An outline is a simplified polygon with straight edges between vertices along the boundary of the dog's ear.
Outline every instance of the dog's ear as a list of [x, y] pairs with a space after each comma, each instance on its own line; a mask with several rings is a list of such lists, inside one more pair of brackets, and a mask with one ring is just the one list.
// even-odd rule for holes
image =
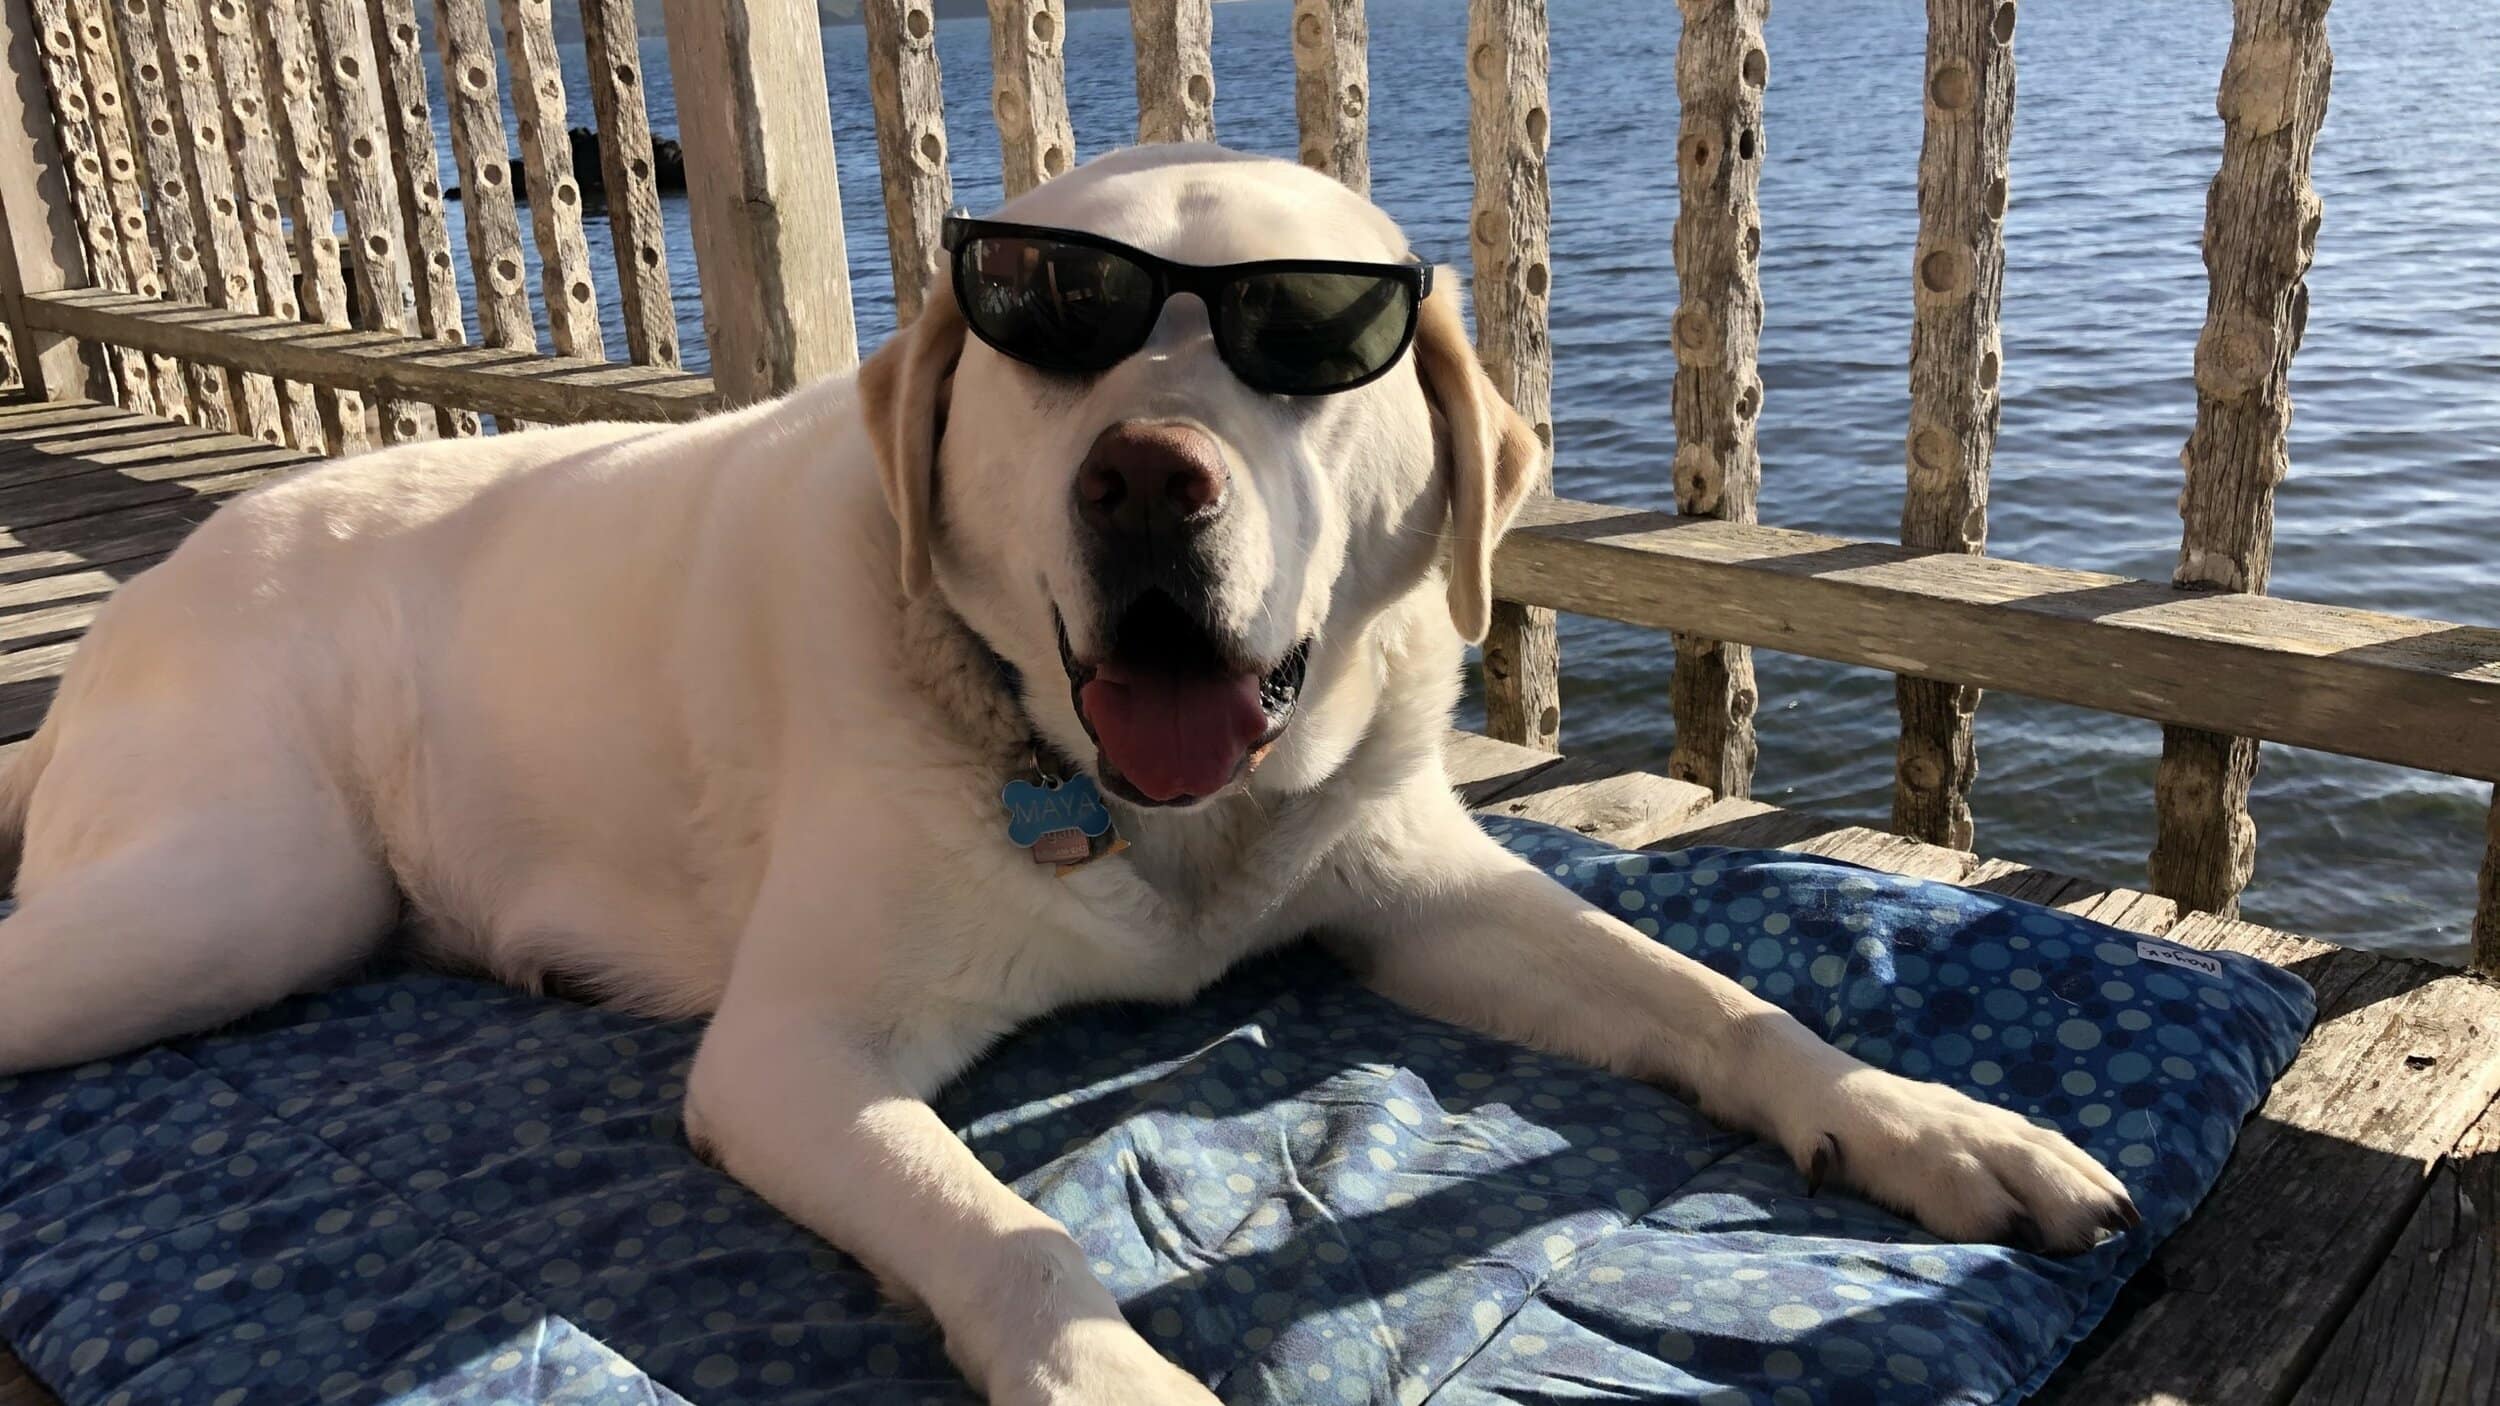
[[1441, 424], [1444, 479], [1450, 504], [1448, 603], [1454, 626], [1471, 643], [1480, 642], [1489, 629], [1491, 613], [1491, 567], [1493, 551], [1539, 473], [1547, 451], [1532, 427], [1504, 398], [1485, 373], [1466, 335], [1455, 269], [1436, 271], [1436, 291], [1422, 305], [1415, 343], [1416, 362], [1423, 386]]
[[944, 432], [949, 390], [967, 330], [957, 303], [942, 288], [934, 290], [914, 323], [899, 331], [861, 367], [858, 379], [859, 404], [879, 466], [883, 491], [899, 532], [901, 585], [906, 597], [918, 596], [930, 587], [932, 576], [930, 552], [931, 506], [938, 444]]

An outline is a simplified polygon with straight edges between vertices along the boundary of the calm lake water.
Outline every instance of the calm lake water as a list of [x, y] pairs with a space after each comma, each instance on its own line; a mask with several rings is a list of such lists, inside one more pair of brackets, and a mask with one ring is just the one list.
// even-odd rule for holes
[[[2277, 594], [2500, 625], [2493, 502], [2500, 485], [2500, 83], [2500, 5], [2452, 0], [2355, 0], [2334, 10], [2335, 89], [2314, 175], [2326, 203], [2306, 341], [2294, 369], [2293, 476], [2279, 498]], [[2214, 93], [2232, 22], [2226, 0], [2036, 0], [2023, 8], [2004, 321], [2004, 398], [1990, 545], [2000, 555], [2166, 580], [2177, 548], [2178, 451], [2193, 420], [2192, 351], [2204, 309], [2201, 207], [2220, 152]], [[1879, 539], [1898, 532], [1924, 16], [1916, 0], [1787, 0], [1772, 10], [1764, 176], [1763, 517], [1785, 525]], [[1676, 7], [1659, 0], [1551, 0], [1557, 487], [1570, 496], [1640, 505], [1669, 502]], [[2253, 801], [2261, 838], [2251, 917], [2325, 938], [2456, 958], [2464, 944], [2488, 787], [2337, 758], [2269, 747]], [[1985, 852], [2124, 881], [2142, 877], [2160, 732], [2152, 725], [1993, 694], [1980, 712], [1979, 844]], [[1463, 0], [1371, 0], [1374, 194], [1431, 258], [1464, 263], [1469, 192]], [[1880, 825], [1888, 817], [1896, 714], [1888, 675], [1763, 655], [1759, 797]], [[1595, 621], [1564, 622], [1566, 747], [1660, 767], [1669, 748], [1667, 637]], [[1295, 149], [1288, 0], [1248, 0], [1216, 7], [1217, 126], [1227, 145], [1290, 156]], [[893, 326], [860, 28], [825, 31], [861, 341], [873, 347]], [[1070, 106], [1084, 156], [1133, 139], [1135, 112], [1125, 10], [1069, 15]], [[940, 25], [958, 200], [978, 210], [1000, 199], [985, 26], [974, 20]], [[703, 345], [682, 201], [669, 206], [683, 342], [697, 366]], [[646, 44], [654, 129], [676, 131], [662, 45]], [[589, 122], [576, 51], [575, 123]]]

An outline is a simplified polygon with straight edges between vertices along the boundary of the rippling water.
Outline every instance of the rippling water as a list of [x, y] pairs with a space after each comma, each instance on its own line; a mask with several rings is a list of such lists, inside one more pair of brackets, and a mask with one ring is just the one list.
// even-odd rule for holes
[[[2336, 80], [2314, 175], [2326, 203], [2307, 336], [2294, 370], [2293, 477], [2279, 495], [2277, 593], [2482, 624], [2500, 623], [2491, 508], [2500, 469], [2500, 6], [2439, 0], [2350, 0], [2332, 13]], [[2220, 152], [2213, 94], [2232, 23], [2226, 0], [2034, 0], [2022, 10], [2004, 323], [2004, 404], [1992, 502], [1992, 552], [2165, 580], [2177, 546], [2178, 452], [2193, 419], [2192, 351], [2204, 308], [2201, 207]], [[1924, 15], [1916, 0], [1783, 0], [1771, 13], [1764, 180], [1763, 516], [1782, 524], [1879, 539], [1895, 534], [1902, 478]], [[1660, 0], [1551, 0], [1557, 486], [1571, 496], [1644, 505], [1669, 502], [1675, 7]], [[2253, 803], [2261, 838], [2251, 917], [2326, 938], [2456, 957], [2464, 944], [2488, 787], [2322, 755], [2267, 748]], [[1988, 852], [2120, 880], [2139, 878], [2150, 841], [2156, 726], [1995, 694], [1980, 712], [1979, 844]], [[1371, 0], [1374, 194], [1431, 257], [1463, 263], [1469, 192], [1462, 0]], [[1762, 798], [1881, 825], [1888, 816], [1895, 714], [1887, 675], [1768, 655], [1761, 662]], [[1664, 635], [1574, 619], [1564, 625], [1566, 747], [1657, 766], [1670, 746]], [[1288, 0], [1249, 0], [1216, 8], [1217, 124], [1228, 145], [1288, 155], [1295, 149]], [[872, 346], [893, 322], [860, 29], [837, 26], [825, 36], [861, 335]], [[1135, 106], [1125, 11], [1090, 9], [1069, 16], [1070, 104], [1084, 155], [1132, 138]], [[977, 210], [999, 199], [984, 26], [950, 21], [939, 31], [959, 199]], [[682, 202], [669, 205], [684, 345], [699, 364], [701, 337]], [[647, 44], [654, 128], [675, 131], [662, 46]]]

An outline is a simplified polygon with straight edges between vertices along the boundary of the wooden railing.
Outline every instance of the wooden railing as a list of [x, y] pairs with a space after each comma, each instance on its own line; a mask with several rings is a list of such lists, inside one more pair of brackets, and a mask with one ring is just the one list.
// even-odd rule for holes
[[[1483, 655], [1488, 719], [1497, 736], [1550, 749], [1562, 738], [1553, 611], [1598, 614], [1675, 633], [1673, 773], [1735, 796], [1751, 786], [1757, 695], [1749, 650], [1768, 648], [1884, 669], [1900, 677], [1894, 827], [1932, 843], [1972, 844], [1973, 713], [1991, 687], [2144, 718], [2164, 725], [2153, 884], [2188, 906], [2229, 912], [2250, 872], [2248, 784], [2260, 740], [2500, 781], [2500, 632], [2265, 599], [2275, 485], [2286, 471], [2287, 383], [2320, 216], [2308, 159], [2327, 102], [2326, 0], [2241, 0], [2219, 91], [2225, 150], [2207, 207], [2208, 298], [2174, 581], [2160, 585], [1984, 558], [2002, 359], [1998, 335], [2018, 13], [2015, 0], [1929, 0], [1924, 95], [1901, 545], [1848, 542], [1758, 526], [1760, 248], [1778, 229], [1756, 198], [1766, 153], [1764, 0], [1681, 0], [1674, 404], [1677, 444], [1657, 514], [1539, 498], [1498, 558], [1501, 605]], [[0, 0], [12, 87], [0, 96], [0, 297], [27, 382], [331, 452], [434, 435], [592, 417], [682, 419], [851, 368], [858, 356], [818, 29], [801, 0], [666, 0], [667, 29], [712, 376], [682, 373], [631, 0], [577, 0], [593, 91], [565, 92], [550, 0], [503, 0], [500, 52], [482, 0], [431, 0], [477, 305], [460, 307], [422, 76], [417, 0]], [[1469, 0], [1473, 276], [1480, 354], [1551, 445], [1545, 0]], [[864, 0], [869, 70], [896, 304], [908, 318], [929, 295], [952, 178], [931, 0]], [[1074, 165], [1061, 0], [990, 0], [992, 104], [1010, 194]], [[1291, 22], [1302, 161], [1366, 189], [1371, 90], [1363, 0], [1295, 0]], [[1216, 133], [1210, 0], [1132, 0], [1140, 141], [1203, 139]], [[611, 363], [564, 126], [596, 114], [626, 362]], [[2475, 929], [2478, 961], [2500, 973], [2500, 809], [2494, 810]], [[540, 286], [528, 287], [514, 178], [526, 179]], [[497, 116], [506, 90], [520, 118], [516, 173]]]

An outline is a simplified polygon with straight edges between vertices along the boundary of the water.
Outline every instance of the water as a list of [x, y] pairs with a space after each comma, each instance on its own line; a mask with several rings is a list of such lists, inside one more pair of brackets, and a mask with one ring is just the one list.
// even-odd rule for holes
[[[2500, 5], [2372, 0], [2332, 12], [2337, 71], [2314, 178], [2326, 201], [2307, 337], [2294, 370], [2293, 478], [2280, 492], [2275, 587], [2279, 595], [2500, 625], [2488, 505], [2500, 471], [2500, 86], [2465, 56], [2500, 52]], [[2205, 306], [2200, 217], [2221, 141], [2212, 101], [2232, 22], [2226, 0], [2036, 0], [2023, 8], [2004, 321], [2004, 401], [1990, 550], [2010, 557], [2166, 580], [2177, 547], [2178, 452], [2193, 419], [2192, 351]], [[1892, 537], [1901, 493], [1924, 14], [1916, 0], [1787, 0], [1772, 11], [1766, 125], [1762, 454], [1766, 520], [1845, 535]], [[1557, 486], [1571, 497], [1650, 505], [1669, 502], [1675, 6], [1551, 0]], [[2454, 958], [2463, 950], [2488, 787], [2339, 758], [2269, 747], [2252, 803], [2262, 839], [2249, 916], [2323, 938]], [[2125, 881], [2143, 874], [2160, 732], [2152, 725], [1994, 694], [1980, 712], [1979, 842], [1986, 852]], [[1469, 192], [1464, 5], [1457, 0], [1371, 0], [1374, 194], [1430, 257], [1464, 263]], [[1764, 654], [1760, 797], [1878, 825], [1888, 817], [1895, 717], [1888, 675]], [[1667, 638], [1603, 622], [1565, 620], [1565, 746], [1656, 767], [1669, 749]], [[1295, 150], [1288, 0], [1248, 0], [1216, 7], [1217, 124], [1227, 144], [1289, 156]], [[835, 26], [824, 34], [862, 343], [873, 346], [893, 325], [861, 29]], [[1069, 104], [1085, 155], [1131, 139], [1135, 120], [1126, 14], [1116, 8], [1069, 15]], [[984, 25], [952, 20], [939, 26], [958, 199], [977, 210], [999, 200]], [[703, 347], [682, 201], [667, 206], [683, 344], [698, 367]], [[676, 131], [663, 46], [645, 44], [654, 130]], [[589, 120], [574, 51], [575, 122]]]

